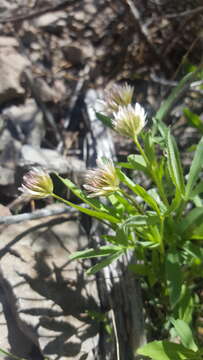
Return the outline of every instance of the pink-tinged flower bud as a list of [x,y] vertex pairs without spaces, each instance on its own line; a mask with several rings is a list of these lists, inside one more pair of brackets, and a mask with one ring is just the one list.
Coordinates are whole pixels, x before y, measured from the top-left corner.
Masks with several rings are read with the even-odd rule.
[[37,168],[32,168],[25,176],[24,174],[23,181],[24,182],[22,185],[19,189],[23,194],[24,196],[36,199],[49,197],[53,192],[53,183],[51,178],[47,172],[41,169]]
[[107,116],[111,116],[113,113],[118,111],[119,110],[119,106],[126,106],[132,102],[134,88],[126,83],[124,85],[120,85],[114,84],[110,89],[105,91],[104,96],[104,100],[99,100],[98,105],[99,105],[98,110],[98,112],[100,112]]
[[117,131],[119,134],[133,138],[133,139],[138,136],[138,135],[146,124],[146,114],[144,108],[138,103],[136,103],[133,107],[130,103],[128,106],[120,106],[118,112],[114,112],[113,126],[115,131]]
[[90,197],[103,196],[107,196],[116,191],[118,191],[120,181],[117,175],[115,166],[114,165],[112,160],[110,159],[103,158],[99,161],[97,161],[98,168],[90,170],[88,170],[86,177],[86,184],[83,185],[86,190],[87,190],[89,194],[88,196]]

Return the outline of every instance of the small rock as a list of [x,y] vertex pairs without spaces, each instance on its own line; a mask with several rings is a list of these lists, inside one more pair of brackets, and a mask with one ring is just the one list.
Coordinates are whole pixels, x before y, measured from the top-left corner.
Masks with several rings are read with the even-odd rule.
[[45,14],[33,20],[33,24],[37,27],[42,28],[47,31],[52,33],[56,35],[59,35],[63,29],[63,28],[66,24],[67,13],[63,11],[55,11],[57,12],[49,13]]
[[70,174],[77,178],[76,182],[78,183],[83,176],[86,169],[84,161],[81,160],[75,157],[66,157],[54,150],[47,149],[41,148],[40,149],[29,145],[24,145],[21,150],[21,157],[19,161],[19,167],[25,167],[40,166],[50,172],[56,172],[60,174]]
[[67,46],[63,48],[63,52],[66,59],[69,62],[73,65],[82,65],[84,62],[84,56],[82,51],[81,48],[73,46]]
[[35,101],[32,99],[28,99],[23,105],[17,106],[13,106],[6,108],[3,112],[3,116],[6,118],[8,126],[13,136],[18,138],[20,140],[29,144],[33,146],[40,146],[45,133],[43,118],[43,114],[42,113],[37,106]]
[[41,148],[41,149],[29,145],[25,145],[22,147],[21,154],[21,158],[19,162],[19,166],[34,166],[38,165],[49,171],[57,172],[61,174],[69,172],[68,171],[68,163],[66,158],[56,151],[54,150]]
[[92,4],[86,4],[84,7],[85,12],[89,13],[90,14],[96,14],[98,10],[94,4],[93,6],[93,2]]
[[17,40],[13,37],[5,36],[0,36],[0,47],[14,47],[18,48],[19,45]]
[[10,169],[6,167],[0,166],[0,185],[5,186],[9,185],[13,185],[15,182],[15,175],[14,168],[10,168]]
[[85,17],[85,15],[84,11],[77,11],[76,13],[75,11],[74,18],[75,20],[80,21],[84,21]]
[[44,102],[54,102],[57,100],[58,96],[57,92],[42,79],[41,78],[37,78],[36,80],[35,78],[35,83],[36,91],[37,91],[39,95],[41,100]]
[[[14,186],[15,182],[15,169],[16,163],[20,153],[21,143],[13,138],[10,132],[6,127],[1,134],[0,151],[0,185],[5,186]],[[5,195],[5,191],[4,189],[4,193]],[[9,191],[12,189],[8,190]]]
[[24,88],[20,85],[20,79],[23,71],[28,64],[28,60],[17,52],[14,48],[10,47],[2,47],[0,50],[0,70],[1,68],[0,77],[0,104],[14,99],[19,98],[24,96],[25,92]]

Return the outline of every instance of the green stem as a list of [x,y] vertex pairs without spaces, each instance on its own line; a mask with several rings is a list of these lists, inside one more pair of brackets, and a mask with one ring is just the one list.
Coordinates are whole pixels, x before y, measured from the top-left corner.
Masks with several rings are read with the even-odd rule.
[[159,192],[162,199],[164,203],[167,207],[168,209],[169,205],[168,200],[165,194],[165,193],[162,182],[157,176],[155,172],[153,172],[152,175],[154,181],[157,186]]
[[[71,202],[66,200],[59,196],[54,193],[53,193],[49,195],[51,195],[51,196],[60,201],[66,204],[67,205],[72,207],[81,212],[83,212],[80,206],[77,205]],[[112,227],[111,224],[107,223],[106,221],[101,219],[100,217],[99,220],[99,221],[108,226]],[[85,210],[84,213],[86,213]],[[88,213],[87,215],[89,215]]]
[[125,190],[121,189],[119,191],[128,199],[131,201],[139,213],[144,214],[144,212],[142,208],[138,203],[135,198],[128,194]]
[[157,165],[156,168],[153,167],[143,149],[137,137],[136,138],[135,136],[134,141],[140,153],[145,161],[149,172],[152,178],[158,189],[160,195],[164,203],[168,208],[169,206],[169,204],[166,196],[164,190],[162,182],[158,177],[156,173],[157,171]]
[[25,358],[21,358],[17,356],[12,354],[12,353],[6,351],[0,348],[0,353],[2,353],[2,354],[7,356],[16,360],[27,360]]
[[164,219],[165,218],[161,217],[161,220],[160,233],[161,238],[160,241],[161,239],[160,244],[160,251],[163,256],[165,251],[164,244]]
[[150,170],[150,167],[151,169],[150,162],[143,149],[137,137],[136,138],[135,136],[134,141],[140,153],[143,157],[145,161],[147,166]]
[[186,205],[186,201],[184,200],[182,200],[178,209],[177,208],[176,216],[177,222],[179,220],[184,210]]

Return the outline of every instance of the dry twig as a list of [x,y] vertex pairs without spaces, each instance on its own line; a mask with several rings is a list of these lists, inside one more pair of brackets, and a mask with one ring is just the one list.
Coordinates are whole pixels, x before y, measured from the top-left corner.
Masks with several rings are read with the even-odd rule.
[[194,9],[187,10],[183,12],[179,13],[172,14],[168,14],[167,16],[167,13],[164,17],[169,19],[170,18],[176,18],[188,16],[199,14],[203,12],[203,6],[200,6]]
[[5,18],[4,19],[0,18],[0,23],[6,23],[10,22],[14,23],[32,19],[38,17],[47,13],[61,10],[69,6],[74,4],[78,1],[81,1],[79,0],[65,0],[58,4],[50,7],[46,7],[43,9],[39,9],[30,13],[31,14],[16,15],[18,16],[12,16]]
[[26,221],[30,220],[34,220],[46,217],[51,216],[61,215],[66,213],[73,215],[77,214],[77,211],[67,206],[63,206],[65,207],[61,207],[53,209],[46,209],[37,210],[31,213],[25,213],[17,215],[5,216],[1,216],[0,221],[0,225],[6,225],[15,224]]

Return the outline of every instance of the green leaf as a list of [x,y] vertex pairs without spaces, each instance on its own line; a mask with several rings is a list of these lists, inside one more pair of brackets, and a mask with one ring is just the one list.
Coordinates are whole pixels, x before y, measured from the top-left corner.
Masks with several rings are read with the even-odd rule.
[[154,341],[145,345],[142,347],[138,349],[137,353],[141,355],[148,356],[153,360],[197,360],[201,359],[199,354],[198,353],[186,348],[182,345],[180,344],[176,344],[165,340],[163,341]]
[[195,79],[197,75],[198,69],[197,70],[193,72],[186,75],[173,90],[170,95],[163,103],[159,109],[155,116],[155,118],[158,124],[160,124],[160,129],[159,129],[163,136],[166,134],[167,128],[165,124],[163,122],[170,112],[173,107],[177,102],[182,95],[189,86],[191,82]]
[[190,289],[183,284],[181,288],[181,296],[180,301],[178,305],[178,317],[187,323],[191,323],[194,310],[194,300]]
[[128,156],[128,161],[130,165],[131,167],[132,165],[132,168],[136,170],[141,171],[148,174],[148,170],[147,169],[146,164],[142,156],[140,155],[134,154],[132,154]]
[[[167,212],[167,208],[161,199],[158,193],[156,188],[149,188],[151,189],[147,190],[148,195],[149,195],[154,199],[156,203],[159,207],[162,214],[165,214]],[[155,211],[155,208],[154,209]]]
[[119,213],[123,214],[124,210],[133,213],[135,211],[134,206],[121,194],[123,193],[116,193],[109,196],[109,198],[110,202],[113,197],[114,197],[115,200],[111,202],[115,209],[116,208]]
[[106,126],[112,128],[113,128],[113,126],[111,118],[104,115],[100,113],[96,112],[96,115],[99,120]]
[[154,214],[151,214],[147,215],[135,215],[130,217],[126,220],[123,222],[123,226],[132,227],[143,226],[147,226],[156,224],[160,222],[160,220],[158,216]]
[[186,198],[189,198],[193,188],[194,188],[195,185],[199,175],[201,169],[203,164],[203,137],[202,137],[196,149],[195,153],[190,169],[187,183],[186,188]]
[[139,185],[134,183],[128,176],[119,169],[116,170],[118,170],[117,172],[120,179],[123,183],[127,185],[129,189],[139,196],[154,210],[159,214],[160,214],[160,211],[157,203],[155,199],[151,196],[148,193],[144,188]]
[[[194,244],[190,241],[189,240],[186,244],[185,242],[184,251],[184,252],[192,256],[195,260],[198,259],[203,263],[203,248],[199,246]],[[203,228],[203,223],[202,226]]]
[[190,193],[190,199],[192,199],[198,195],[202,193],[203,193],[203,181],[202,181],[198,183],[195,187]]
[[73,203],[69,201],[64,199],[60,199],[60,201],[62,201],[66,204],[70,206],[83,213],[92,217],[94,217],[102,221],[104,220],[108,221],[113,224],[117,224],[120,223],[120,220],[106,213],[105,212],[92,210],[81,206]]
[[139,245],[140,245],[144,248],[154,249],[159,247],[161,245],[157,242],[145,241],[139,241]]
[[169,297],[171,306],[173,309],[178,302],[179,302],[181,294],[182,276],[182,274],[180,264],[180,260],[178,255],[176,251],[165,254],[166,255],[165,266],[167,285],[169,293]]
[[[106,206],[96,199],[91,199],[86,196],[81,189],[77,188],[77,186],[68,179],[64,179],[57,174],[56,175],[64,184],[66,186],[79,198],[84,202],[95,209],[97,210],[95,210],[89,209],[73,203],[67,200],[60,198],[60,202],[61,201],[83,213],[101,220],[106,220],[110,222],[111,223],[119,223],[120,221],[117,217],[113,216],[115,213],[114,209]],[[57,199],[57,194],[56,197]]]
[[134,169],[134,166],[128,162],[115,162],[115,165],[121,168]]
[[92,275],[99,271],[105,267],[109,265],[114,261],[120,257],[125,251],[125,248],[114,253],[109,256],[108,256],[102,261],[98,263],[86,271],[87,275]]
[[69,179],[65,179],[60,176],[57,173],[56,175],[61,182],[76,196],[84,202],[93,208],[97,210],[100,210],[113,213],[112,212],[112,209],[106,206],[97,199],[95,198],[91,198],[87,197],[85,193],[79,188]]
[[194,228],[194,229],[190,237],[190,239],[201,240],[203,240],[203,223],[199,226]]
[[97,257],[106,256],[113,254],[121,250],[121,247],[119,246],[111,246],[108,245],[104,246],[99,247],[101,248],[95,249],[89,249],[75,252],[68,257],[72,260],[79,259],[85,259]]
[[172,137],[169,130],[168,132],[167,141],[168,167],[169,172],[172,180],[174,184],[180,193],[180,194],[184,195],[185,189],[183,173],[182,167],[181,163],[178,149],[175,140],[173,136]]
[[178,232],[181,234],[186,234],[186,236],[191,235],[192,230],[193,231],[195,232],[198,227],[202,224],[203,218],[203,207],[199,207],[191,210],[187,215],[178,225]]
[[175,328],[178,336],[180,337],[182,345],[191,350],[196,351],[198,350],[198,348],[194,341],[191,329],[185,321],[178,319],[177,320],[173,319],[171,321]]
[[168,131],[168,127],[163,123],[165,122],[162,122],[161,117],[159,120],[158,116],[158,112],[153,119],[152,117],[153,125],[154,125],[153,128],[153,135],[156,134],[158,128],[158,130],[161,135],[160,145],[161,143],[162,147],[166,141]]
[[128,267],[129,270],[133,272],[137,275],[146,276],[148,273],[148,266],[144,264],[140,264],[142,263],[138,264],[130,264]]
[[134,187],[134,192],[144,200],[151,208],[159,214],[160,214],[160,211],[157,203],[155,199],[141,186],[137,184]]
[[167,210],[165,215],[167,216],[168,215],[175,211],[179,206],[182,200],[181,195],[179,191],[176,191],[175,196],[176,197],[173,197],[172,203],[170,205],[169,209]]
[[191,125],[196,128],[202,132],[203,132],[203,124],[199,116],[196,114],[192,112],[187,108],[186,107],[183,111],[183,112],[187,119],[190,125]]
[[123,228],[122,224],[116,227],[116,234],[114,235],[103,235],[102,238],[111,243],[115,245],[120,245],[126,247],[130,244],[129,243],[128,232]]
[[151,164],[156,163],[156,158],[155,147],[153,139],[151,132],[150,130],[149,132],[145,133],[143,137],[144,145],[144,152],[146,153],[147,157],[149,160]]

